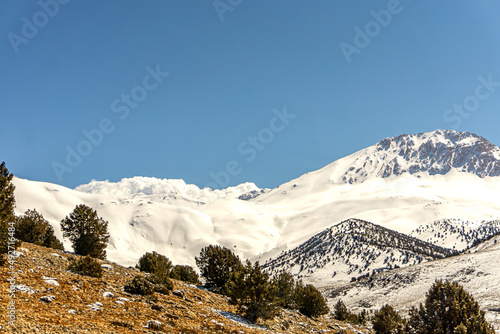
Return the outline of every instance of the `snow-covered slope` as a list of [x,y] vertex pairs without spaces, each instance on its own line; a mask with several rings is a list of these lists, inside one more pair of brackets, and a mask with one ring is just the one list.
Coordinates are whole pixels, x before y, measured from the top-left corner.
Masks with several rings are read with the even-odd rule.
[[460,255],[380,273],[340,287],[336,286],[322,288],[322,292],[327,296],[328,303],[331,307],[340,299],[344,301],[349,308],[356,312],[363,310],[373,310],[380,309],[383,305],[388,304],[405,313],[412,307],[424,301],[427,292],[436,279],[444,279],[460,283],[479,303],[482,309],[486,311],[486,317],[488,321],[495,325],[497,331],[500,331],[500,268],[497,264],[500,257],[500,236],[497,236]]
[[[57,237],[62,238],[59,222],[74,209],[76,205],[83,203],[97,210],[98,214],[109,222],[110,243],[107,251],[109,259],[127,265],[134,265],[144,252],[155,250],[169,257],[174,263],[194,265],[194,256],[198,255],[201,248],[210,244],[221,244],[227,247],[237,247],[238,254],[250,258],[273,247],[275,240],[270,236],[273,232],[277,238],[278,232],[273,230],[274,214],[268,207],[233,198],[255,189],[254,185],[243,185],[226,191],[226,196],[220,196],[208,189],[203,189],[204,193],[197,197],[185,192],[165,191],[165,187],[160,187],[146,195],[147,188],[135,187],[140,191],[134,193],[122,184],[109,185],[105,181],[103,188],[88,186],[88,189],[98,189],[102,193],[95,194],[87,193],[48,183],[31,181],[15,178],[16,213],[20,215],[28,209],[37,209],[54,226]],[[136,180],[125,180],[124,183],[137,185]],[[65,249],[71,249],[71,245],[65,240]],[[188,192],[194,188],[187,186]]]
[[53,184],[15,179],[17,207],[15,211],[19,214],[34,207],[53,224],[60,238],[59,221],[72,211],[77,204],[84,203],[97,210],[99,215],[108,220],[111,237],[108,252],[109,259],[124,264],[134,264],[144,252],[155,250],[167,256],[175,263],[194,265],[194,258],[205,245],[216,243],[231,248],[241,257],[264,261],[301,244],[314,235],[348,218],[363,219],[399,232],[408,233],[420,226],[439,219],[454,218],[469,220],[494,220],[500,218],[500,204],[497,200],[500,190],[500,178],[497,174],[500,148],[473,134],[453,131],[436,131],[417,135],[404,135],[388,139],[330,164],[322,169],[309,173],[269,191],[262,190],[250,183],[222,190],[200,189],[181,180],[164,180],[138,177],[115,183],[104,181],[93,181],[74,190]]
[[263,264],[263,268],[271,274],[287,271],[300,278],[319,286],[337,281],[345,282],[363,276],[398,267],[404,267],[453,255],[452,251],[371,223],[356,219],[349,219],[323,231],[309,239],[303,244],[289,251],[283,253],[276,258]]
[[496,235],[500,234],[500,220],[488,221],[469,221],[458,219],[445,219],[435,221],[429,224],[422,225],[409,234],[414,237],[442,247],[451,248],[460,251],[469,248],[482,241],[490,238]]

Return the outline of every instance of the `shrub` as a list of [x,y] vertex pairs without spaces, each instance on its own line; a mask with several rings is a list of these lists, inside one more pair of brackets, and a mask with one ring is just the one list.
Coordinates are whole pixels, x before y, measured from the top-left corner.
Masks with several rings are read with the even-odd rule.
[[426,297],[425,304],[421,304],[418,309],[414,308],[410,310],[410,318],[406,327],[406,333],[424,333],[445,334],[463,331],[465,327],[467,333],[482,334],[493,334],[495,329],[486,322],[484,312],[480,309],[479,305],[470,294],[466,292],[462,286],[457,283],[452,283],[448,281],[444,282],[437,279],[428,292]]
[[195,258],[197,266],[198,266],[201,272],[201,276],[205,278],[208,287],[212,288],[214,292],[222,293],[226,293],[225,286],[229,279],[232,273],[242,270],[243,266],[238,256],[235,255],[230,249],[219,246],[210,245],[202,249],[199,257]]
[[38,245],[55,249],[64,250],[63,244],[58,240],[54,233],[54,229],[47,220],[45,220],[43,216],[34,209],[32,210],[27,210],[24,215],[16,219],[15,233],[15,237],[20,240]]
[[177,265],[175,266],[174,266],[170,273],[171,278],[183,281],[194,284],[201,284],[200,279],[199,281],[199,276],[196,272],[191,266],[183,265]]
[[135,276],[133,279],[126,283],[124,287],[124,291],[132,294],[143,295],[150,295],[154,293],[154,288],[152,283],[150,282],[145,278],[141,276]]
[[81,204],[76,206],[76,208],[66,217],[61,222],[61,228],[64,237],[69,238],[73,245],[73,248],[76,254],[83,255],[88,255],[95,258],[104,259],[106,258],[106,251],[107,243],[109,239],[108,228],[108,222],[99,217],[98,216],[96,211],[85,205]]
[[103,273],[101,265],[94,259],[89,256],[79,258],[78,260],[71,259],[71,263],[69,265],[68,269],[73,272],[83,275],[97,278],[101,278]]
[[152,285],[154,292],[167,295],[173,290],[173,284],[171,280],[167,277],[165,275],[157,274],[153,274],[151,275],[146,277],[146,280],[150,282]]
[[154,251],[151,253],[146,253],[139,259],[138,266],[139,270],[141,271],[159,275],[168,275],[172,267],[171,261],[165,256],[157,253]]
[[315,317],[329,313],[329,309],[324,298],[321,294],[313,285],[309,285],[303,286],[302,282],[298,282],[296,288],[296,302],[301,313],[309,317]]
[[373,328],[376,334],[384,334],[403,333],[403,321],[401,317],[397,311],[393,307],[389,305],[384,305],[380,310],[376,311],[374,315],[372,320]]

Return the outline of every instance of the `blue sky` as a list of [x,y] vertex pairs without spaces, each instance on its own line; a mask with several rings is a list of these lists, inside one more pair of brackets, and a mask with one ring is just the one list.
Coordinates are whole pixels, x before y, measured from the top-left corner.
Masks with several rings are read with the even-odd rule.
[[220,187],[251,181],[262,187],[273,187],[375,143],[386,137],[449,128],[477,133],[499,146],[500,66],[500,4],[496,1],[473,2],[464,0],[316,1],[219,0],[215,1],[43,1],[3,1],[0,5],[0,142],[0,158],[16,176],[74,187],[94,179],[115,181],[131,176],[152,176],[160,178],[181,178],[190,183]]

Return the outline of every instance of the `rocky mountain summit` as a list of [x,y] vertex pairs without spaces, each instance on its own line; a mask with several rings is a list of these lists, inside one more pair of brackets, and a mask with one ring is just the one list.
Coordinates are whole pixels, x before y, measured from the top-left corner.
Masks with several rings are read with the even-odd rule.
[[437,130],[432,132],[413,134],[405,134],[385,139],[361,152],[354,162],[344,174],[342,180],[347,183],[361,183],[371,176],[386,178],[394,175],[398,176],[406,173],[413,174],[421,172],[426,172],[431,175],[448,173],[453,169],[457,171],[470,173],[483,178],[489,176],[500,176],[500,148],[484,138],[472,133],[449,130]]

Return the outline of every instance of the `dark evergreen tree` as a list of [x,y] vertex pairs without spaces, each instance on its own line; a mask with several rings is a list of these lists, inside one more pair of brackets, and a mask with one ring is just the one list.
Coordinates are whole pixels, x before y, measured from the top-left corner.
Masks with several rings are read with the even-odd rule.
[[305,288],[303,284],[300,280],[296,286],[296,302],[298,306],[299,311],[303,314],[309,317],[317,317],[328,313],[329,309],[324,298],[320,292],[312,285],[306,285]]
[[344,302],[341,300],[339,300],[334,307],[334,313],[333,315],[335,319],[342,321],[348,321],[351,317],[351,313],[348,309]]
[[174,266],[170,273],[171,278],[183,281],[194,284],[201,284],[198,273],[190,266],[184,265],[178,265]]
[[88,255],[95,258],[104,259],[106,258],[106,249],[109,238],[108,229],[108,222],[99,217],[96,211],[85,205],[80,204],[65,218],[61,222],[61,229],[63,232],[63,236],[67,238],[72,242],[75,253],[81,255]]
[[202,249],[199,257],[194,258],[201,272],[201,276],[205,278],[207,286],[215,292],[221,293],[225,293],[225,286],[233,272],[242,270],[243,266],[238,256],[235,255],[230,249],[219,246],[210,245]]
[[273,277],[270,283],[270,297],[274,304],[279,307],[291,309],[296,309],[297,307],[295,300],[295,281],[293,277],[289,272],[283,271]]
[[62,250],[64,250],[63,245],[57,238],[54,233],[54,229],[47,220],[45,220],[43,216],[34,209],[32,210],[27,210],[24,215],[16,219],[15,232],[15,237],[20,240],[42,246]]
[[[14,241],[14,232],[15,214],[14,216],[15,200],[14,194],[15,186],[12,184],[13,174],[9,172],[5,165],[5,161],[0,164],[0,255],[6,253],[10,250],[14,250],[18,243]],[[1,257],[0,262],[3,262],[3,257]]]
[[393,307],[389,305],[384,305],[380,310],[376,311],[374,315],[372,320],[373,328],[376,334],[395,334],[404,333],[403,328],[403,320],[397,311]]
[[266,319],[271,318],[275,315],[275,308],[272,304],[269,294],[269,275],[262,270],[258,261],[254,265],[247,260],[245,267],[231,273],[230,279],[226,285],[226,290],[232,302],[240,306],[244,306],[246,318],[252,321],[262,318]]
[[413,308],[410,312],[410,318],[406,327],[406,333],[431,334],[451,334],[462,331],[462,333],[465,326],[466,333],[483,334],[493,334],[495,330],[486,322],[484,312],[480,309],[479,305],[470,294],[466,292],[462,286],[457,283],[452,283],[448,281],[444,282],[437,279],[428,292],[424,305],[420,304],[419,309]]
[[172,267],[171,261],[165,256],[154,251],[151,253],[145,253],[139,260],[138,265],[138,269],[141,271],[150,273],[155,274],[161,276],[168,276]]

